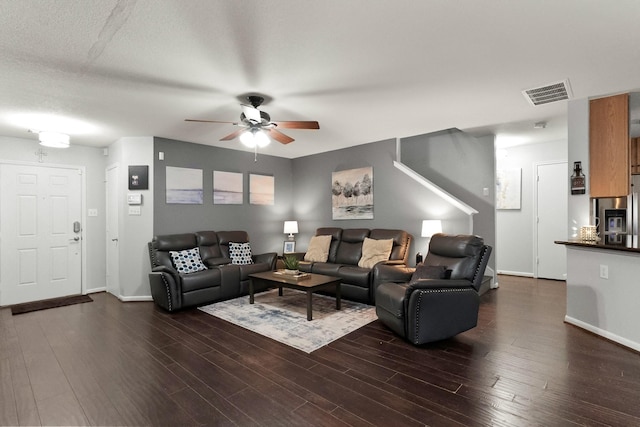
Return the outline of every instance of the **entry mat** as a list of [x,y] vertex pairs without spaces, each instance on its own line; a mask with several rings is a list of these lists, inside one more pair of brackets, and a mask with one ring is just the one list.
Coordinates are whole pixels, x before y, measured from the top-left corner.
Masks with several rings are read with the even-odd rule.
[[22,314],[35,311],[59,307],[81,303],[92,302],[92,298],[87,295],[74,295],[63,297],[43,300],[12,305],[10,307],[13,315]]

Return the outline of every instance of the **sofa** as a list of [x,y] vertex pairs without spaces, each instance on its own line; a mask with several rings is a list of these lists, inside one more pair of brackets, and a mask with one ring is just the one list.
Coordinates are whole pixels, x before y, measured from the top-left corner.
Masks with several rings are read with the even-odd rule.
[[[331,236],[326,261],[309,260],[308,251],[299,267],[301,271],[340,277],[341,281],[341,298],[373,305],[375,301],[375,287],[374,278],[379,276],[374,273],[377,265],[391,265],[397,267],[407,267],[412,236],[404,230],[384,229],[370,229],[360,228],[346,229],[331,227],[323,227],[316,230],[315,236]],[[392,245],[387,259],[368,267],[362,267],[358,265],[363,255],[363,247],[365,239],[382,240],[392,240]]]
[[249,274],[266,271],[274,270],[277,256],[276,252],[256,255],[251,254],[248,234],[244,231],[201,231],[193,233],[162,235],[155,236],[148,245],[152,272],[149,275],[151,292],[154,302],[165,310],[172,312],[183,308],[206,304],[229,299],[248,294],[249,286]]

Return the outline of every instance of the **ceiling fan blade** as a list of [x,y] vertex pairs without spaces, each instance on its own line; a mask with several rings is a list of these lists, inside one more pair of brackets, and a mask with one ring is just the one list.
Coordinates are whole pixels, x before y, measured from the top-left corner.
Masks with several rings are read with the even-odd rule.
[[241,104],[242,110],[246,118],[256,123],[260,123],[262,119],[261,120],[260,110],[252,106]]
[[185,119],[185,121],[189,122],[193,122],[212,123],[216,123],[231,124],[236,126],[240,124],[237,122],[222,121],[210,120],[190,119]]
[[294,139],[274,129],[269,129],[271,130],[266,130],[269,132],[269,136],[279,142],[283,144],[287,144],[294,141]]
[[318,121],[276,121],[271,123],[273,123],[277,126],[281,128],[290,129],[320,129]]
[[233,139],[237,137],[243,132],[246,130],[244,128],[236,131],[220,139],[220,141],[228,141]]

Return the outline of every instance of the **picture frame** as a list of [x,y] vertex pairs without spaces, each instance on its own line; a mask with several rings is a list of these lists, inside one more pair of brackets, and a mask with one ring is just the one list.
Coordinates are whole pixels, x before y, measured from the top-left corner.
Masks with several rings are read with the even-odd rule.
[[284,241],[283,250],[283,254],[290,254],[295,252],[295,241]]
[[129,177],[128,184],[128,190],[148,190],[148,173],[149,165],[130,165],[128,168],[128,173]]

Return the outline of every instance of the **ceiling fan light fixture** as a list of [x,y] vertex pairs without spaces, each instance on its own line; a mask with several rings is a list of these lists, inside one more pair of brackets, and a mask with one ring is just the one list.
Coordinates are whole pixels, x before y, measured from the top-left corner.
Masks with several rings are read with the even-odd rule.
[[48,147],[57,148],[68,148],[70,145],[70,139],[69,135],[61,133],[55,132],[43,131],[39,131],[38,136],[40,145]]
[[261,148],[267,146],[270,142],[269,138],[262,130],[258,129],[249,129],[241,134],[239,137],[241,143],[249,148],[255,148],[256,146]]

